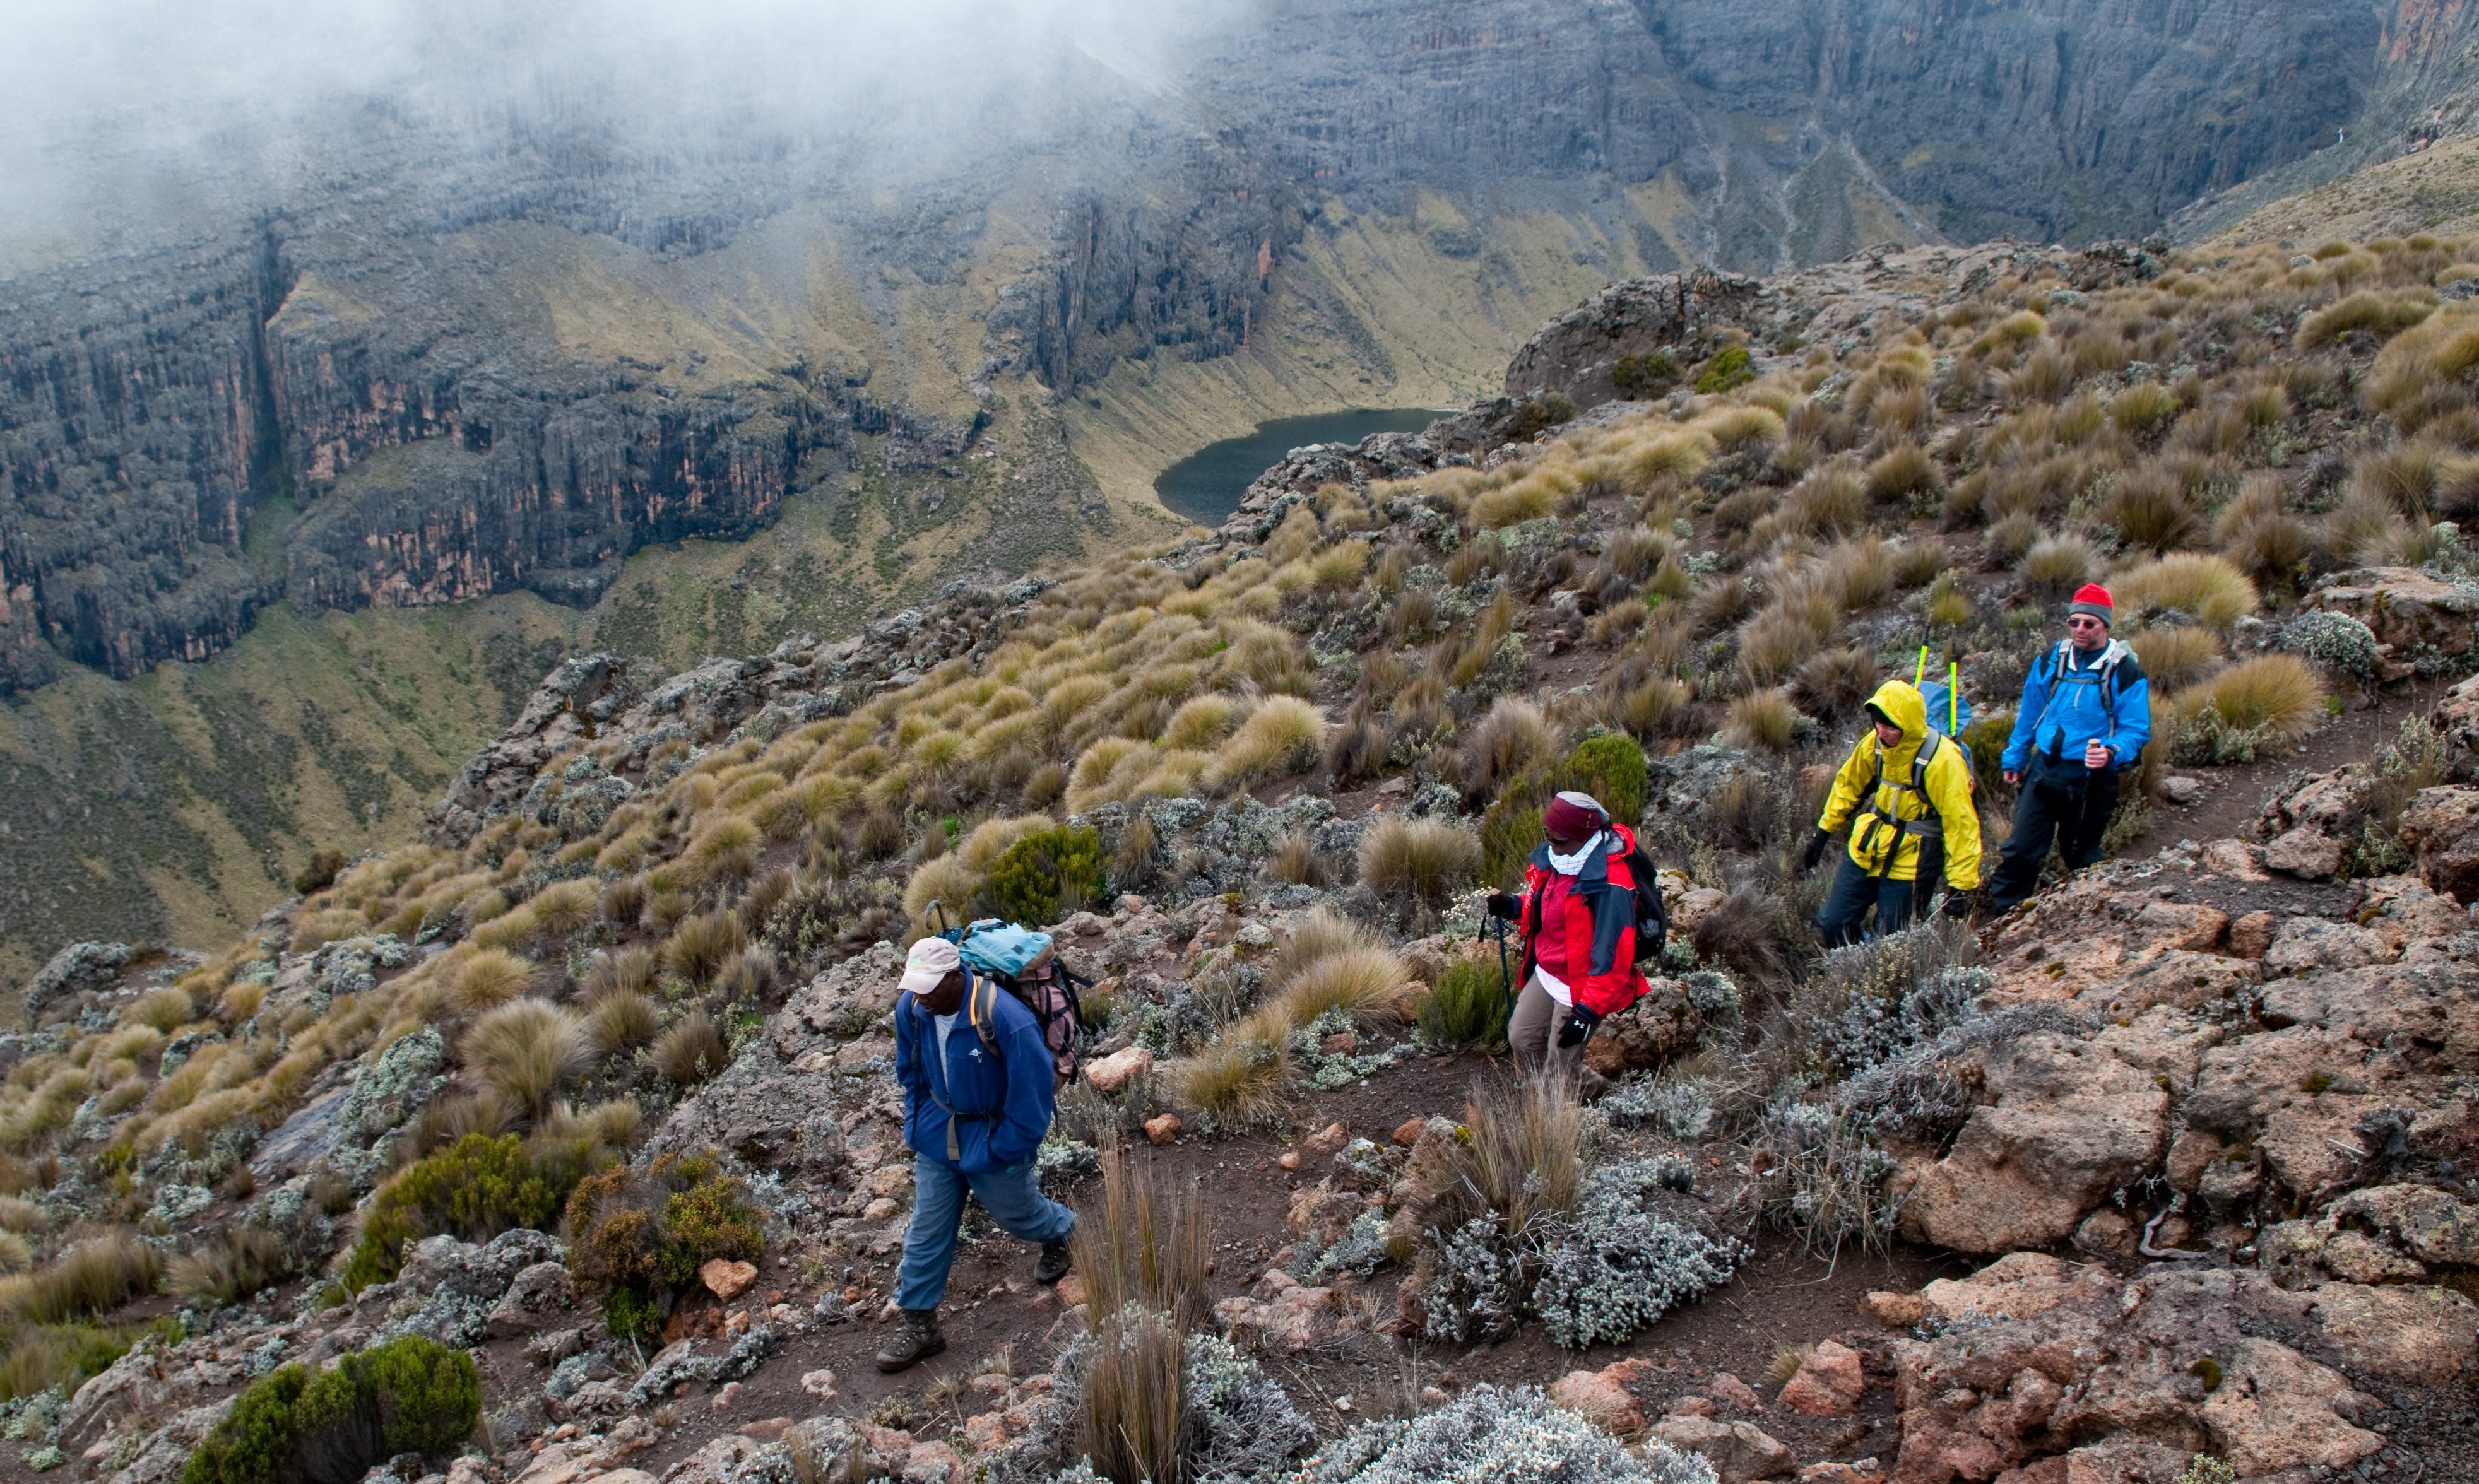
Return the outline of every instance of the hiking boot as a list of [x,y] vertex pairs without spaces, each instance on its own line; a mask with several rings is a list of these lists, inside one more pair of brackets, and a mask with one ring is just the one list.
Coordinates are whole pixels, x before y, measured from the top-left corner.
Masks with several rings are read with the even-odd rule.
[[885,1372],[900,1371],[945,1350],[946,1343],[936,1321],[935,1310],[904,1310],[895,1335],[874,1359],[878,1369]]
[[1043,1286],[1056,1285],[1070,1271],[1072,1260],[1069,1241],[1065,1237],[1043,1242],[1035,1272],[1036,1281]]

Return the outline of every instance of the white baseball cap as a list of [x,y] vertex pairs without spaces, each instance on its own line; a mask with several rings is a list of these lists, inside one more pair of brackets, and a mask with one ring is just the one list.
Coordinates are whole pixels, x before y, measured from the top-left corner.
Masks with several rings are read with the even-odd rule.
[[935,935],[922,938],[911,947],[900,984],[901,991],[924,995],[936,988],[946,976],[960,967],[960,957],[956,943]]

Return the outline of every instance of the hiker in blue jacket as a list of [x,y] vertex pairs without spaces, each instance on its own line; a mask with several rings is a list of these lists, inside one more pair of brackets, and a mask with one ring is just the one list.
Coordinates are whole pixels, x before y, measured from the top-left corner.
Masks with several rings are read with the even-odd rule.
[[2150,704],[2148,681],[2131,649],[2109,636],[2114,607],[2105,587],[2087,583],[2075,594],[2068,612],[2068,637],[2032,665],[2001,767],[2007,783],[2019,785],[2013,827],[1991,883],[1992,906],[2001,913],[2032,895],[2053,841],[2070,870],[2091,864],[2101,857],[2101,841],[2118,799],[2121,773],[2134,766],[2149,736]]
[[896,1009],[896,1072],[904,1092],[906,1143],[915,1152],[914,1200],[894,1298],[903,1323],[875,1362],[884,1371],[900,1371],[946,1348],[936,1318],[954,1259],[964,1195],[968,1189],[1001,1228],[1042,1248],[1035,1276],[1044,1285],[1055,1284],[1068,1272],[1073,1212],[1040,1192],[1035,1157],[1054,1116],[1055,1076],[1051,1052],[1030,1009],[963,963],[956,943],[932,935],[912,946]]

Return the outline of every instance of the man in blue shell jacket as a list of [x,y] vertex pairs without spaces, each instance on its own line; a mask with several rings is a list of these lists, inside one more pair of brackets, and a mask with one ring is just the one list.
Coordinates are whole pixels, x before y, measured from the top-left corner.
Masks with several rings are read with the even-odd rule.
[[903,1318],[896,1335],[874,1359],[884,1372],[904,1369],[946,1348],[936,1318],[954,1259],[964,1195],[968,1189],[1001,1228],[1042,1248],[1035,1276],[1048,1286],[1066,1274],[1075,1214],[1040,1192],[1035,1157],[1054,1116],[1055,1068],[1039,1024],[1021,1002],[962,963],[956,943],[935,936],[922,939],[910,950],[896,1010],[896,1072],[905,1096],[905,1140],[915,1153],[914,1200],[894,1297]]
[[2106,588],[2088,582],[2075,594],[2068,612],[2068,637],[2032,665],[2001,768],[2008,783],[2020,785],[2011,834],[2003,849],[1991,888],[1992,905],[2000,913],[2032,895],[2053,841],[2070,870],[2094,863],[2118,797],[2120,774],[2135,765],[2150,731],[2149,683],[2131,649],[2109,636],[2114,607]]

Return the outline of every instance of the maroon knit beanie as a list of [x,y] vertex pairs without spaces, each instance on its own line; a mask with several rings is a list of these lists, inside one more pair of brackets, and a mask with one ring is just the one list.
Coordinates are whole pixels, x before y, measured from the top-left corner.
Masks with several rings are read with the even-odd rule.
[[1607,810],[1592,796],[1578,792],[1569,791],[1557,794],[1545,808],[1543,819],[1546,833],[1553,837],[1580,839],[1593,835],[1608,823]]

